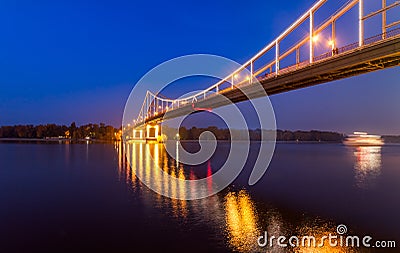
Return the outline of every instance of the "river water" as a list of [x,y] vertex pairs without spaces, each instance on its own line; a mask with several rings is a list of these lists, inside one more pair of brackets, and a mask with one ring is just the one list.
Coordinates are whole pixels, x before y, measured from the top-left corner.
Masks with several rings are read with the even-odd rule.
[[[150,181],[160,192],[165,191],[177,198],[187,195],[188,191],[211,190],[214,183],[209,176],[220,168],[229,150],[229,143],[220,142],[212,158],[203,164],[195,166],[186,166],[171,158],[161,144],[130,144],[125,146],[121,143],[107,144],[78,144],[0,143],[0,252],[399,252],[400,240],[400,145],[388,145],[381,147],[347,147],[340,144],[314,144],[278,143],[270,166],[263,178],[255,186],[248,186],[247,182],[258,148],[258,143],[251,144],[249,160],[240,176],[226,189],[208,198],[189,201],[164,197],[152,191],[138,179],[137,175]],[[337,225],[345,225],[347,229],[346,235],[363,237],[367,235],[372,237],[370,244],[378,240],[396,242],[397,249],[383,249],[359,247],[333,246],[326,241],[323,247],[308,247],[299,243],[294,246],[280,247],[276,241],[263,247],[258,246],[257,239],[267,231],[269,237],[313,236],[319,243],[321,238],[330,234],[338,236]],[[156,166],[174,177],[184,179],[210,178],[209,185],[204,189],[195,189],[169,183],[157,174]],[[183,146],[190,151],[198,148],[196,143],[186,142]]]

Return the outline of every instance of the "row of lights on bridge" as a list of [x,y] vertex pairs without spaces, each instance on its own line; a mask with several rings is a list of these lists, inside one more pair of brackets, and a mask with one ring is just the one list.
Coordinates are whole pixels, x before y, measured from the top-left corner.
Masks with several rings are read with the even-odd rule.
[[[313,36],[312,40],[314,44],[315,43],[318,42],[320,38],[318,34],[314,36]],[[163,110],[165,111],[169,111],[167,110],[173,109],[173,104],[175,104],[179,101],[173,101],[171,106],[165,106],[167,107]],[[334,48],[335,44],[334,40],[329,40],[328,43],[329,46],[333,48],[332,49]],[[240,77],[239,73],[237,73],[232,77],[236,80],[238,80]],[[250,81],[250,77],[248,74],[245,79],[246,81]],[[159,112],[157,111],[156,110],[153,114],[153,116],[157,116]],[[186,101],[182,101],[181,103],[185,105],[185,104],[189,103]],[[163,109],[163,107],[162,106],[158,106],[158,109]],[[141,117],[140,115],[140,121],[144,120],[143,119],[142,115]],[[148,119],[149,117],[150,116],[146,116],[145,119]],[[134,120],[134,123],[136,123],[136,120]]]

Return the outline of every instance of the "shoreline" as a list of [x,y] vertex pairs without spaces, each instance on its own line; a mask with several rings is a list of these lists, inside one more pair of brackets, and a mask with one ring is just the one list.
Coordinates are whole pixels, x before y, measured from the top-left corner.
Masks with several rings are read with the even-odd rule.
[[112,143],[116,141],[117,140],[100,140],[92,139],[88,140],[84,139],[79,139],[75,140],[69,139],[62,139],[52,138],[46,139],[40,138],[42,139],[36,138],[0,138],[0,142],[14,142],[12,143],[19,142],[30,142],[49,143],[88,143],[86,142],[93,143]]
[[[118,140],[99,140],[93,139],[89,140],[83,139],[74,140],[70,139],[57,139],[51,138],[47,139],[29,138],[0,138],[0,143],[54,143],[52,144],[59,143],[79,144],[86,143],[111,143],[118,142]],[[289,141],[277,140],[275,144],[344,144],[339,141]],[[382,146],[396,145],[400,145],[400,142],[387,142]],[[183,143],[198,142],[198,140],[179,140]],[[250,140],[250,143],[254,143],[261,142],[260,140]],[[217,142],[230,142],[230,140],[217,140]],[[240,140],[235,141],[240,143]]]

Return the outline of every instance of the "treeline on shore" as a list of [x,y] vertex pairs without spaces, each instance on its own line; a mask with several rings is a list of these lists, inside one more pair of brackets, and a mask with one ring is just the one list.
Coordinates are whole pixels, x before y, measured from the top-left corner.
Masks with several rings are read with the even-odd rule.
[[[317,142],[341,142],[347,137],[345,134],[336,132],[328,131],[310,130],[312,131],[304,131],[276,130],[276,141],[282,141]],[[185,140],[195,140],[199,139],[200,134],[206,131],[210,131],[215,135],[217,140],[228,140],[232,139],[229,129],[223,129],[214,126],[206,128],[199,128],[193,127],[189,129],[184,127],[180,127],[179,131],[180,139]],[[261,132],[263,131],[265,135],[264,140],[270,139],[273,133],[269,130],[254,129],[256,130],[248,130],[250,140],[261,140]],[[400,136],[390,135],[383,135],[382,137],[385,143],[400,143]],[[231,130],[234,139],[244,139],[246,134],[246,130]],[[167,129],[167,131],[171,131],[173,129]],[[174,131],[176,132],[176,128]]]
[[[293,141],[306,142],[341,142],[347,137],[345,134],[331,131],[320,131],[318,130],[304,131],[276,130],[276,141],[285,141],[289,142]],[[198,140],[201,133],[208,131],[212,132],[215,136],[217,140],[231,140],[232,138],[231,134],[229,129],[223,129],[213,126],[205,128],[199,128],[193,127],[189,129],[182,127],[179,128],[179,134],[181,140]],[[248,130],[250,140],[261,140],[261,132],[263,131],[265,135],[264,140],[268,140],[271,139],[272,134],[271,130],[253,129],[255,130]],[[383,135],[382,138],[385,143],[400,143],[400,136],[390,135]],[[245,139],[246,134],[246,130],[231,130],[234,139]],[[174,130],[166,128],[168,132],[171,131],[176,133],[176,129]]]
[[[59,138],[66,138],[74,140],[89,138],[95,140],[104,140],[108,141],[121,139],[121,130],[109,125],[103,123],[97,124],[88,124],[77,127],[74,121],[70,126],[53,124],[37,125],[26,125],[0,126],[0,138],[19,138],[36,139]],[[234,139],[238,140],[245,139],[248,132],[250,140],[261,140],[261,131],[265,134],[267,140],[271,138],[273,132],[270,130],[255,129],[251,130],[232,130],[211,126],[206,128],[198,128],[194,127],[190,128],[182,127],[179,128],[179,138],[182,140],[198,140],[201,134],[206,131],[212,132],[217,140],[229,140]],[[276,141],[283,141],[318,142],[341,142],[346,136],[345,134],[329,131],[317,131],[319,130],[303,131],[276,130]],[[400,143],[400,136],[382,136],[385,143]],[[164,127],[165,134],[168,135],[169,139],[173,139],[176,133],[176,129]]]
[[[308,141],[321,142],[319,141],[328,142],[341,142],[345,137],[345,135],[337,132],[321,131],[314,130],[308,131],[298,131],[280,130],[276,130],[276,141]],[[182,127],[179,128],[179,135],[181,140],[197,140],[201,134],[206,131],[212,132],[215,136],[217,140],[245,139],[246,133],[247,130],[235,130],[223,129],[216,127],[213,126],[205,128],[199,128],[193,127],[189,129]],[[248,130],[250,140],[261,140],[261,133],[265,134],[264,140],[270,140],[273,132],[270,130],[253,129],[255,130]],[[231,133],[232,131],[233,139]]]
[[385,143],[400,143],[400,136],[386,135],[388,136],[382,136],[383,139]]
[[66,138],[76,140],[88,138],[92,139],[101,140],[118,140],[120,137],[120,130],[113,127],[113,126],[103,124],[105,123],[95,124],[90,124],[82,125],[78,127],[75,122],[71,122],[70,126],[62,125],[51,124],[39,125],[25,125],[3,126],[0,127],[0,138],[24,138],[35,139],[58,138]]

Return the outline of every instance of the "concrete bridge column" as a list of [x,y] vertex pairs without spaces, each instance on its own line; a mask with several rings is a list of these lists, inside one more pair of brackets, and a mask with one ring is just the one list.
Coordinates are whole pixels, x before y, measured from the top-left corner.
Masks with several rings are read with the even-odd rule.
[[134,129],[133,132],[133,139],[138,140],[143,140],[144,138],[144,132],[143,134],[144,130],[142,129]]
[[159,135],[160,135],[160,126],[158,124],[152,125],[148,124],[147,126],[146,124],[146,140],[157,140]]

